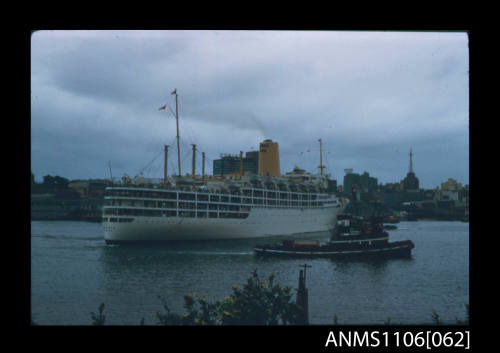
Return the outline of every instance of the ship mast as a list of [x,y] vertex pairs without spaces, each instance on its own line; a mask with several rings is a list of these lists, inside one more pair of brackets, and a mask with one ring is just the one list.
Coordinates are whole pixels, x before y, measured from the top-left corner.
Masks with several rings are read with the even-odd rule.
[[177,142],[177,147],[178,165],[178,172],[179,178],[181,175],[181,171],[180,152],[179,131],[178,116],[178,98],[177,93],[175,88],[174,91],[170,93],[173,94],[175,94],[176,108],[176,126],[177,136],[176,134]]
[[193,179],[195,175],[195,167],[196,151],[196,144],[192,144],[192,175]]
[[320,168],[320,175],[323,175],[323,170],[325,167],[322,162],[322,142],[321,138],[319,139],[318,140],[320,144],[320,165],[317,167]]

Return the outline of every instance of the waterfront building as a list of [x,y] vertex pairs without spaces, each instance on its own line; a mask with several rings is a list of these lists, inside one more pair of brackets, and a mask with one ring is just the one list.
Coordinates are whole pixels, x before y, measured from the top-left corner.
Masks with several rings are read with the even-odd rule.
[[368,172],[365,171],[362,175],[355,173],[349,172],[353,169],[349,169],[347,174],[345,174],[343,183],[344,191],[347,193],[352,193],[353,188],[358,191],[363,192],[373,192],[377,191],[378,187],[378,182],[377,178],[370,177]]
[[462,184],[451,178],[450,178],[446,181],[441,183],[441,190],[444,191],[458,191],[463,189]]
[[446,200],[459,201],[459,194],[457,190],[442,190],[440,196],[440,200]]
[[461,184],[454,179],[450,178],[446,181],[441,183],[441,186],[439,191],[438,200],[448,200],[455,201],[455,203],[461,205],[465,203],[468,196],[468,185],[465,189]]
[[86,180],[72,180],[67,186],[80,194],[80,197],[85,198],[93,198],[98,197],[102,198],[105,192],[105,188],[111,183],[107,180],[99,179],[90,179]]
[[58,195],[51,193],[47,193],[45,194],[31,194],[30,210],[31,220],[53,220],[76,219],[77,217],[80,206],[80,199],[64,199],[58,198]]
[[259,151],[249,151],[251,152],[246,152],[245,157],[234,155],[226,154],[228,155],[221,155],[221,158],[213,161],[213,176],[224,176],[236,173],[240,173],[240,170],[244,173],[257,174],[258,168],[258,161]]

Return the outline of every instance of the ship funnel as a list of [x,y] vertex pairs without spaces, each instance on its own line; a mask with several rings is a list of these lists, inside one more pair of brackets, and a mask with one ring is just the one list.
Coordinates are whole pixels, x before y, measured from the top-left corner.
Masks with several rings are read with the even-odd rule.
[[258,174],[266,176],[274,176],[278,177],[281,175],[280,171],[279,156],[278,143],[273,141],[269,139],[264,141],[260,143],[259,157],[258,162]]

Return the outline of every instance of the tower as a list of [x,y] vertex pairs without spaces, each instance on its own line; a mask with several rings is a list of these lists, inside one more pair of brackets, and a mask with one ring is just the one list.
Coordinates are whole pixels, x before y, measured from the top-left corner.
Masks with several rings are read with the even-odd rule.
[[403,190],[406,191],[418,191],[419,189],[419,181],[415,174],[413,170],[413,164],[412,157],[413,155],[412,150],[410,147],[409,160],[409,170],[405,178],[402,180],[401,185]]
[[412,150],[410,146],[410,150],[409,157],[410,155],[409,166],[409,173],[410,173],[414,174],[413,170],[412,159]]

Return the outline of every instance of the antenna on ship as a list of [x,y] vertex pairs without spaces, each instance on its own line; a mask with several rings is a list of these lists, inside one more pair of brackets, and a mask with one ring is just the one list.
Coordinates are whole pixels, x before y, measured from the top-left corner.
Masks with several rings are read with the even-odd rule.
[[176,134],[177,142],[177,146],[178,164],[178,172],[179,178],[181,175],[181,169],[180,152],[179,133],[178,114],[178,96],[175,88],[174,91],[171,92],[171,94],[175,94],[176,108],[176,126],[177,136]]
[[319,139],[318,140],[320,144],[320,165],[317,167],[320,168],[320,175],[323,175],[323,170],[325,167],[322,162],[322,140],[321,138]]

